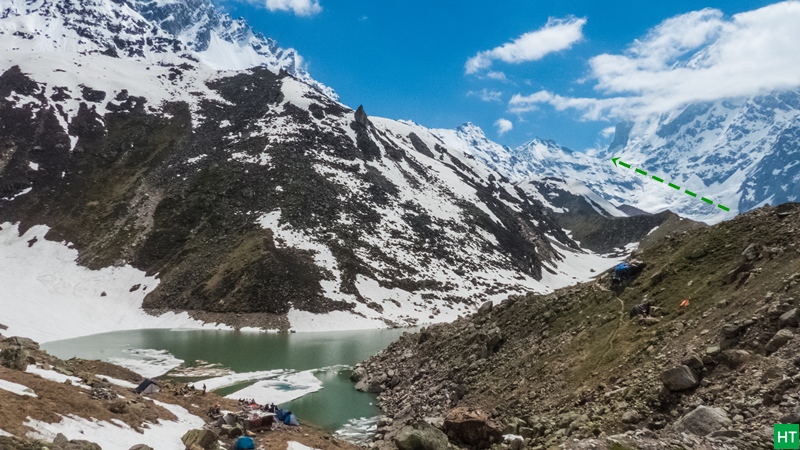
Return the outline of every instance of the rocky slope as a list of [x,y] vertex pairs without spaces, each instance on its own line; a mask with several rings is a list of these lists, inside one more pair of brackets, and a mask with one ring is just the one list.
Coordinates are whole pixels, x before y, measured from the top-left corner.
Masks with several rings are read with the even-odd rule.
[[[794,337],[798,324],[797,298],[800,281],[800,204],[790,203],[775,207],[763,207],[718,225],[671,233],[635,255],[643,272],[620,286],[611,284],[609,271],[595,280],[546,295],[513,296],[499,305],[485,304],[475,315],[406,335],[354,370],[358,388],[380,393],[381,406],[388,418],[382,419],[375,446],[386,449],[406,445],[409,435],[425,436],[444,449],[440,427],[452,442],[471,448],[555,448],[730,448],[757,449],[770,447],[773,423],[796,423],[800,417],[800,377],[796,357],[800,344]],[[648,300],[656,308],[647,319],[629,318],[632,307]],[[417,422],[424,419],[435,427]]]

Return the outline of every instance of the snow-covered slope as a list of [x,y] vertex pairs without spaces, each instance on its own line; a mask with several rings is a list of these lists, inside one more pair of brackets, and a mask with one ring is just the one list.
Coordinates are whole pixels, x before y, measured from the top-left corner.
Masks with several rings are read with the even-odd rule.
[[[653,213],[669,209],[692,219],[715,223],[767,203],[776,204],[797,200],[800,195],[800,91],[785,91],[751,98],[690,105],[634,123],[621,123],[617,125],[614,139],[609,148],[592,156],[564,148],[552,141],[534,140],[515,149],[510,149],[489,141],[478,128],[467,124],[455,131],[441,131],[443,136],[469,143],[473,155],[517,182],[554,177],[579,183],[617,206],[627,204]],[[612,163],[614,156],[649,173],[647,178]],[[683,193],[684,188],[716,201],[713,207]],[[648,178],[653,175],[682,187],[680,192]],[[717,203],[730,207],[730,213],[717,208]]]
[[[259,313],[263,326],[307,330],[361,328],[451,320],[489,299],[501,299],[513,292],[548,291],[582,279],[617,260],[583,252],[539,202],[473,155],[471,147],[414,123],[367,117],[363,109],[353,110],[322,93],[317,86],[268,64],[241,71],[216,71],[211,64],[191,60],[211,47],[188,46],[205,33],[192,25],[207,15],[158,22],[141,3],[18,4],[0,20],[7,34],[10,26],[25,26],[0,53],[5,69],[0,76],[0,128],[6,131],[0,149],[0,221],[15,224],[23,235],[36,225],[47,225],[46,238],[80,250],[75,263],[94,270],[130,265],[159,282],[145,297],[144,305],[155,310],[192,311],[193,317],[209,318],[208,313]],[[21,287],[14,305],[37,305]],[[61,42],[47,43],[57,32],[68,36]],[[101,25],[86,31],[86,16]],[[24,250],[26,244],[9,239],[7,244]],[[86,15],[77,14],[76,5],[87,7]],[[117,52],[105,52],[112,41]],[[160,2],[158,8],[179,4]]]
[[88,54],[102,54],[158,64],[201,64],[215,70],[240,70],[259,65],[265,66],[276,73],[280,70],[284,70],[315,87],[327,95],[336,98],[334,91],[311,78],[305,70],[302,59],[294,49],[281,49],[274,40],[253,31],[243,19],[233,20],[227,15],[219,13],[209,0],[76,0],[72,1],[22,0],[1,0],[0,5],[0,49],[8,51],[62,52]]
[[713,222],[731,217],[736,211],[744,212],[766,203],[777,204],[796,200],[800,192],[800,157],[800,91],[785,91],[751,98],[689,105],[648,121],[634,124],[625,147],[610,148],[599,157],[604,160],[618,155],[628,162],[713,199],[731,208],[731,213],[721,212],[677,192],[664,193],[660,186],[636,180],[642,191],[634,196],[638,201],[635,206],[655,208],[669,207],[680,213]]

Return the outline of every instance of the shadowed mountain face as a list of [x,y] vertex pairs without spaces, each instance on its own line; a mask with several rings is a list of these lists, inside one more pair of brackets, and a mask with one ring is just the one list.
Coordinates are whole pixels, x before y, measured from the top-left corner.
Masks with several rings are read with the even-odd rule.
[[[123,90],[124,82],[66,84],[65,72],[25,73],[26,61],[0,76],[0,126],[4,131],[0,177],[4,197],[0,222],[22,222],[21,231],[37,223],[51,226],[47,239],[72,242],[80,251],[80,263],[95,268],[128,263],[160,278],[159,286],[146,297],[145,307],[220,312],[254,312],[284,315],[292,310],[312,312],[346,311],[361,319],[396,324],[450,318],[489,298],[520,290],[543,290],[543,268],[559,266],[566,252],[582,252],[541,204],[468,155],[452,149],[423,127],[367,116],[363,109],[352,111],[286,73],[256,68],[221,77],[196,66],[137,65],[138,74],[183,96]],[[88,55],[95,74],[116,69],[117,59],[104,55]]]

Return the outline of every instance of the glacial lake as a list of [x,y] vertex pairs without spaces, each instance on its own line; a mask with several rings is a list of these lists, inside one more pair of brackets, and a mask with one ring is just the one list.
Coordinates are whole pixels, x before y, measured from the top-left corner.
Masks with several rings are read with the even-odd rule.
[[[156,329],[113,332],[42,344],[45,350],[62,359],[78,358],[108,360],[126,366],[146,376],[157,376],[184,361],[179,370],[188,367],[207,372],[211,369],[231,371],[237,374],[268,371],[288,370],[290,374],[306,371],[306,382],[312,373],[311,386],[317,390],[280,404],[294,412],[301,422],[307,421],[331,431],[351,434],[356,438],[362,437],[380,414],[375,395],[358,392],[350,380],[351,366],[379,352],[405,332],[413,332],[417,329],[394,329],[301,333],[270,333],[203,330],[176,330]],[[290,375],[285,381],[275,380],[270,388],[280,396],[285,394],[298,395],[308,390],[309,383],[295,382]],[[254,379],[232,384],[214,391],[222,395],[234,394],[240,390],[254,384]],[[174,378],[182,382],[196,382],[199,388],[203,379],[226,374],[212,373],[202,376],[195,373],[193,377]]]

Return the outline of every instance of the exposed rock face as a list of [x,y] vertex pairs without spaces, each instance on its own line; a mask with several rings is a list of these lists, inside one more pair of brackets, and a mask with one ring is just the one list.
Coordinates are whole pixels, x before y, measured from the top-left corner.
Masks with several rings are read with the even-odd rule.
[[701,405],[680,419],[678,426],[696,435],[704,436],[716,431],[720,430],[732,424],[731,420],[723,410],[719,408],[709,407]]
[[3,340],[2,342],[10,345],[17,346],[27,349],[31,349],[38,350],[39,348],[39,344],[31,339],[25,337],[13,336],[15,337],[10,337]]
[[455,408],[449,412],[445,418],[443,429],[447,436],[454,441],[472,448],[481,449],[486,449],[495,443],[499,443],[502,439],[502,435],[503,427],[489,416],[486,412],[479,410],[475,410],[468,408]]
[[698,385],[700,381],[695,372],[689,367],[685,365],[681,365],[665,371],[661,375],[661,380],[666,388],[672,391],[681,391],[693,388]]
[[[47,224],[50,239],[70,242],[79,252],[79,263],[94,269],[127,263],[159,278],[158,287],[146,291],[145,308],[287,316],[290,309],[312,313],[344,311],[378,324],[411,325],[450,314],[460,304],[472,311],[496,292],[525,289],[542,279],[543,263],[556,268],[564,259],[563,251],[581,252],[578,246],[535,199],[461,151],[444,147],[429,129],[383,119],[369,119],[362,108],[354,112],[283,72],[276,74],[262,67],[189,85],[189,80],[212,76],[195,65],[182,69],[184,75],[166,84],[176,92],[197,94],[159,99],[134,94],[134,88],[119,90],[99,89],[88,79],[80,86],[62,86],[47,77],[56,72],[30,73],[24,60],[0,74],[0,126],[12,130],[1,144],[0,195],[5,198],[0,220],[21,224],[21,233],[33,224]],[[370,296],[368,286],[407,291],[396,306],[383,296]],[[70,112],[66,123],[54,112],[60,109]],[[155,64],[142,74],[168,70]],[[60,97],[51,93],[53,84],[62,87]],[[100,104],[85,100],[99,98],[101,90],[106,96]],[[167,82],[153,73],[153,83]]]
[[411,425],[402,428],[394,438],[394,442],[399,450],[443,450],[447,449],[449,445],[447,436],[440,430],[424,421],[419,421]]

